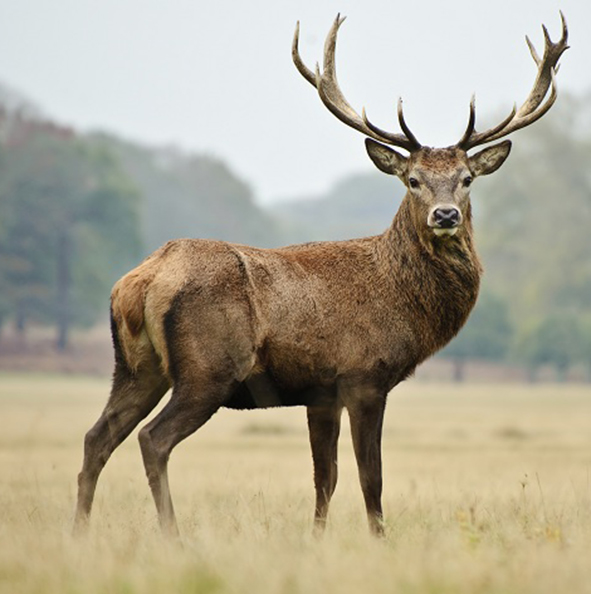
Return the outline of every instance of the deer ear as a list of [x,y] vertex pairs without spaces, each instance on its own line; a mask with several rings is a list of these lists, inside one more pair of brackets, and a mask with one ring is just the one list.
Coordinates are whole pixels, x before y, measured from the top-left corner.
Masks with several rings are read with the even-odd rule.
[[366,138],[365,143],[368,154],[372,161],[382,172],[398,176],[400,178],[404,178],[406,170],[408,159],[392,149],[369,138]]
[[511,141],[507,140],[500,143],[484,149],[469,157],[469,166],[474,177],[491,174],[500,168],[510,153],[511,147]]

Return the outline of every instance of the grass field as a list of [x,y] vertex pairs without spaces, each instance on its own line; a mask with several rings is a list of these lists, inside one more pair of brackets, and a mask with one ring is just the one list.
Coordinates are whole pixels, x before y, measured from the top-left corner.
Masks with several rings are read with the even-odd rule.
[[327,537],[318,541],[311,536],[313,497],[311,464],[303,409],[243,412],[221,411],[208,424],[174,451],[170,464],[171,484],[184,545],[164,542],[160,536],[135,434],[113,455],[99,483],[89,537],[77,541],[69,535],[84,434],[98,416],[108,393],[108,381],[80,378],[0,375],[0,470],[0,593],[171,593],[175,592],[272,594],[279,593],[460,593],[545,594],[591,592],[591,386],[434,385],[409,381],[390,395],[384,434],[384,500],[388,536],[382,543],[369,538],[346,422],[341,441],[341,470]]

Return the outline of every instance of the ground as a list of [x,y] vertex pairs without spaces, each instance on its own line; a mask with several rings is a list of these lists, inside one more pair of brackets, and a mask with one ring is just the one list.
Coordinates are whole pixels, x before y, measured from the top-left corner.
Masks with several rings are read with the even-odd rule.
[[184,545],[165,542],[160,536],[135,434],[114,454],[99,483],[90,533],[85,540],[70,537],[77,475],[81,463],[83,435],[99,415],[108,393],[107,380],[57,376],[2,374],[0,378],[0,469],[0,593],[119,594],[177,592],[351,594],[360,592],[545,594],[590,592],[589,555],[591,548],[591,385],[457,385],[411,381],[393,391],[389,399],[384,438],[384,504],[387,522],[387,539],[375,542],[368,534],[346,421],[341,440],[341,471],[326,537],[318,541],[311,536],[313,497],[311,464],[303,409],[243,412],[223,411],[173,452],[170,468],[171,484]]

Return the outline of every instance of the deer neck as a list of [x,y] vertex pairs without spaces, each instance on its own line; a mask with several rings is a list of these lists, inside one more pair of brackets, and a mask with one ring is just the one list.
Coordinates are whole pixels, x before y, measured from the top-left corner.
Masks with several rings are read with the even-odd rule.
[[441,238],[418,232],[413,221],[408,198],[404,199],[391,225],[377,240],[377,256],[380,268],[388,280],[393,300],[412,311],[418,332],[425,338],[426,357],[445,345],[461,328],[475,304],[479,289],[482,267],[474,247],[472,225],[469,211],[466,216],[462,232],[453,237]]

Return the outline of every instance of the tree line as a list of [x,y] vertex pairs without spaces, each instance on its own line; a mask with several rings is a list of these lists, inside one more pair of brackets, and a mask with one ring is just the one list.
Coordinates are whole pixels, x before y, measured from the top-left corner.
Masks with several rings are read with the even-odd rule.
[[[325,196],[296,200],[264,209],[257,204],[249,187],[223,162],[208,155],[191,155],[173,148],[150,148],[106,134],[83,134],[44,118],[34,111],[6,105],[0,115],[0,329],[10,322],[23,334],[32,323],[54,326],[57,349],[67,348],[71,327],[92,325],[107,310],[110,287],[117,278],[165,241],[177,237],[208,237],[267,247],[302,241],[344,238],[382,232],[388,225],[404,193],[400,183],[377,173],[353,175],[338,182]],[[527,368],[533,380],[540,366],[551,365],[562,378],[575,364],[591,372],[591,199],[591,110],[588,98],[563,97],[555,114],[516,136],[512,154],[499,175],[479,180],[473,191],[477,244],[486,268],[482,296],[463,331],[440,355],[454,361],[456,378],[462,379],[465,362],[474,359],[517,362]]]
[[51,122],[5,111],[2,116],[2,142],[0,146],[0,296],[0,325],[12,318],[19,332],[24,333],[31,322],[51,324],[56,327],[56,346],[62,350],[67,346],[70,327],[77,324],[88,325],[95,320],[99,308],[103,306],[105,290],[138,256],[140,249],[138,221],[140,216],[140,195],[113,155],[67,128]]
[[25,335],[30,325],[47,325],[55,327],[57,349],[67,348],[71,329],[77,326],[90,326],[107,312],[110,289],[115,280],[152,251],[170,239],[178,237],[207,237],[268,246],[280,244],[280,237],[270,216],[256,205],[249,188],[221,161],[212,157],[189,155],[173,149],[149,148],[103,134],[80,134],[70,128],[45,119],[30,110],[3,107],[0,119],[0,327],[12,322],[20,334]]

